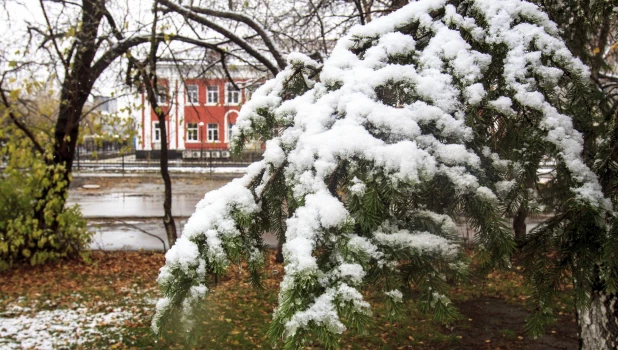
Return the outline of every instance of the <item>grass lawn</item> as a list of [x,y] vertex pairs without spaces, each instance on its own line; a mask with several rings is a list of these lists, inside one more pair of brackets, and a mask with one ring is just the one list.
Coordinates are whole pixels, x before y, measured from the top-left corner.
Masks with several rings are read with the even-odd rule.
[[[187,333],[180,330],[167,333],[165,339],[155,339],[149,327],[159,293],[155,281],[164,260],[163,254],[143,252],[95,252],[91,256],[92,262],[66,261],[35,268],[24,266],[0,274],[0,349],[43,349],[47,348],[92,349],[239,349],[272,348],[265,335],[276,303],[278,286],[283,274],[282,266],[275,263],[272,255],[265,273],[265,290],[253,290],[249,284],[246,273],[237,268],[231,268],[219,286],[205,300],[205,311],[197,322],[194,343],[190,346],[183,341]],[[461,312],[462,318],[449,327],[434,323],[429,315],[418,313],[413,302],[406,303],[406,316],[396,320],[385,319],[385,309],[376,294],[370,292],[365,295],[373,306],[373,323],[364,335],[345,333],[341,341],[342,349],[577,349],[576,325],[566,296],[559,322],[548,328],[546,336],[536,340],[526,337],[523,330],[525,319],[525,289],[519,267],[515,266],[510,272],[496,272],[481,276],[473,273],[467,282],[452,286],[450,296]]]

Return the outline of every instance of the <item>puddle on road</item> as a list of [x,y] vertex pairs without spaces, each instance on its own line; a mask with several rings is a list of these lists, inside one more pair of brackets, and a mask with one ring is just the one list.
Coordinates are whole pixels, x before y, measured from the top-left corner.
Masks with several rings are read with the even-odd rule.
[[[131,193],[114,193],[109,194],[69,196],[68,205],[78,204],[80,206],[82,213],[85,217],[155,217],[163,215],[163,195],[158,195]],[[195,210],[195,206],[203,197],[203,195],[192,195],[180,194],[173,196],[172,203],[172,208],[174,215],[183,216],[190,216]]]
[[[95,233],[89,248],[95,250],[151,250],[162,251],[164,242],[167,249],[169,247],[162,221],[149,219],[145,220],[118,221],[90,220],[88,224],[88,228]],[[277,246],[277,239],[273,234],[267,233],[263,235],[265,245],[273,248]],[[182,229],[187,221],[183,219],[176,219],[178,235],[182,235]],[[142,232],[147,231],[149,234]]]
[[[116,220],[112,221],[98,220],[89,220],[88,225],[88,229],[95,232],[90,248],[94,250],[154,250],[163,251],[163,241],[168,249],[168,244],[165,232],[162,223],[158,220],[137,220],[126,221]],[[179,233],[187,220],[178,220],[177,225],[179,228]],[[149,232],[148,234],[141,231]]]
[[[123,184],[120,179],[114,184],[113,179],[104,183],[100,190],[87,190],[73,189],[69,191],[68,205],[78,204],[81,208],[84,217],[156,217],[164,215],[162,206],[164,194],[163,185],[147,181],[132,183],[130,189],[126,188],[127,184]],[[195,205],[204,197],[205,193],[221,187],[231,180],[214,179],[196,183],[177,183],[173,185],[172,211],[175,216],[190,216],[195,210]]]
[[[151,182],[147,179],[142,179],[138,182],[130,182],[111,179],[106,179],[100,189],[87,190],[75,189],[70,190],[67,205],[79,204],[84,217],[88,220],[88,228],[95,233],[90,248],[108,250],[163,250],[162,240],[167,244],[166,234],[161,220],[155,217],[163,217],[163,189],[162,184]],[[175,183],[173,187],[172,212],[176,219],[177,231],[180,236],[186,220],[178,217],[189,217],[194,213],[196,204],[202,199],[207,192],[219,188],[228,183],[232,179],[217,179],[194,182],[185,179],[184,183]],[[277,241],[273,235],[264,234],[265,244],[276,247]],[[145,231],[157,237],[153,237],[141,231]]]
[[[89,227],[95,234],[91,249],[118,250],[163,250],[163,245],[160,239],[144,234],[141,230],[148,232],[162,239],[167,243],[166,235],[161,220],[153,218],[163,216],[163,192],[159,184],[140,182],[130,190],[109,188],[104,191],[70,191],[68,204],[78,204],[81,208],[83,214],[88,220]],[[172,202],[173,214],[178,217],[188,217],[194,213],[196,204],[201,200],[206,192],[223,186],[228,180],[212,180],[198,185],[190,184],[184,184],[177,187],[174,193]],[[474,231],[462,220],[457,226],[460,234],[465,242],[472,242],[474,238]],[[264,236],[266,245],[276,246],[277,240],[273,235],[267,234]],[[542,219],[532,218],[528,220],[528,231],[535,227]],[[186,220],[177,219],[178,232],[180,236]],[[137,221],[131,222],[127,225],[121,223],[123,217],[128,218],[138,218]]]

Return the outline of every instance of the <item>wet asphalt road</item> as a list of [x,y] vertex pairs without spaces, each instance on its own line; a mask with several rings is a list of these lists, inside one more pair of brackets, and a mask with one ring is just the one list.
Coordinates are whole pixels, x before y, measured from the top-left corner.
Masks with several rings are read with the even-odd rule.
[[[69,193],[68,205],[78,205],[88,222],[88,228],[96,233],[90,248],[108,250],[163,250],[163,244],[169,248],[162,221],[163,211],[164,187],[160,178],[157,174],[134,176],[115,174],[82,174],[75,177]],[[189,176],[185,175],[173,177],[173,189],[172,209],[176,222],[178,234],[182,234],[182,230],[189,216],[193,214],[196,204],[204,197],[205,193],[219,188],[240,175],[235,174],[217,176],[197,175]],[[275,247],[277,243],[276,237],[265,233],[264,238],[267,245]]]
[[[113,174],[83,174],[75,177],[70,190],[68,203],[79,205],[90,229],[95,232],[91,249],[118,250],[162,250],[165,241],[165,247],[169,249],[162,221],[163,211],[162,207],[164,188],[160,177],[156,174],[134,176]],[[222,176],[188,175],[173,177],[173,195],[172,208],[179,234],[182,234],[182,230],[189,216],[193,214],[195,206],[207,192],[221,187],[239,175],[231,174]],[[471,241],[475,234],[463,220],[458,226],[459,231],[464,239]],[[274,247],[278,242],[272,234],[265,234],[264,238],[267,245]],[[534,228],[542,220],[533,218],[528,220],[528,230]]]

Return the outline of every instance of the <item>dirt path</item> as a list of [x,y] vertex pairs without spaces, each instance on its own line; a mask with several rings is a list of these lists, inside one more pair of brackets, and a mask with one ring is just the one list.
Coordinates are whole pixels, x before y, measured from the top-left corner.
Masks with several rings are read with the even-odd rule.
[[493,298],[471,300],[457,305],[460,312],[468,319],[456,325],[454,331],[466,334],[461,339],[461,344],[455,347],[448,347],[448,349],[531,349],[536,350],[571,349],[578,349],[577,334],[577,326],[573,317],[563,316],[555,325],[548,327],[548,334],[536,340],[526,337],[524,329],[527,312],[502,300]]

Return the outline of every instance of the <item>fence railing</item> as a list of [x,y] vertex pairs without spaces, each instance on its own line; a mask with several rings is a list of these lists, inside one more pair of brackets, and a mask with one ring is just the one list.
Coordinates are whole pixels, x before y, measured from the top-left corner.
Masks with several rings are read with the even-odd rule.
[[76,148],[75,160],[79,159],[82,160],[102,160],[110,158],[115,158],[123,154],[127,155],[135,153],[135,147],[127,140],[115,141],[103,141],[97,144],[88,140],[82,144],[78,145]]
[[[79,147],[76,151],[76,156],[73,163],[73,168],[78,171],[85,170],[104,170],[128,172],[133,171],[157,171],[160,167],[160,163],[159,159],[137,159],[134,151],[123,148],[91,150],[87,150]],[[172,171],[199,172],[223,172],[227,171],[238,172],[243,170],[233,168],[244,168],[251,164],[252,162],[261,158],[261,154],[257,153],[253,154],[246,154],[241,160],[234,157],[226,158],[214,157],[214,152],[203,152],[199,158],[188,158],[170,159],[167,164]]]

